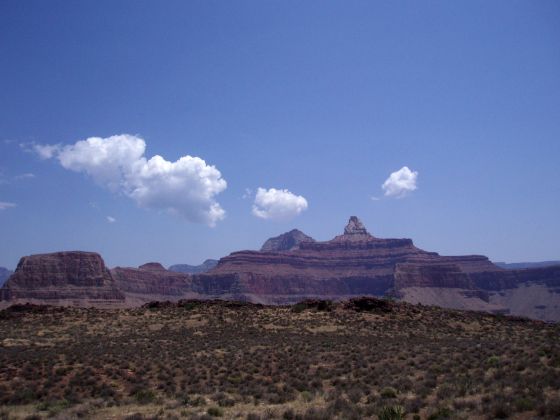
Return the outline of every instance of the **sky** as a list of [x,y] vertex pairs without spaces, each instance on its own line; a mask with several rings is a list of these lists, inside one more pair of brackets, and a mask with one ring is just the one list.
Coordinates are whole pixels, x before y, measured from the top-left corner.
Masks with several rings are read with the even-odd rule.
[[36,1],[1,0],[0,12],[0,265],[13,269],[21,256],[63,250],[99,251],[109,266],[136,266],[149,261],[196,264],[243,249],[258,249],[265,240],[296,227],[318,240],[327,240],[341,233],[350,215],[357,215],[375,237],[410,237],[418,247],[445,255],[482,254],[497,262],[560,260],[560,5],[557,1],[211,1]]

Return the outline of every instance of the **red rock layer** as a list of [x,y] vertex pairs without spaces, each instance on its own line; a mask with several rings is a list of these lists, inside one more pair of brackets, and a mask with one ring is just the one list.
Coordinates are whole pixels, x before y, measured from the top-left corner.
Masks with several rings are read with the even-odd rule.
[[126,293],[131,293],[145,295],[162,295],[180,297],[191,291],[191,276],[186,274],[169,271],[164,268],[158,263],[150,263],[142,265],[138,268],[126,268],[118,267],[111,270],[111,273],[119,289]]
[[72,252],[60,252],[49,254],[32,255],[21,258],[16,270],[0,291],[0,300],[40,300],[45,302],[66,300],[79,303],[112,302],[122,302],[124,297],[115,284],[100,255],[96,253],[76,251]]

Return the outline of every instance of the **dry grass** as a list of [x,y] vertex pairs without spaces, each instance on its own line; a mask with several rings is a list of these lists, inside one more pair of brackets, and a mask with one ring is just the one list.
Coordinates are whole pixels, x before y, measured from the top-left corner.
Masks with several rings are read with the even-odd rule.
[[55,418],[211,418],[271,418],[297,419],[405,418],[439,419],[448,418],[560,418],[560,326],[520,319],[402,304],[360,312],[338,305],[319,310],[300,305],[294,308],[188,302],[180,305],[161,305],[151,308],[108,310],[36,307],[20,308],[0,312],[0,418],[50,417]]

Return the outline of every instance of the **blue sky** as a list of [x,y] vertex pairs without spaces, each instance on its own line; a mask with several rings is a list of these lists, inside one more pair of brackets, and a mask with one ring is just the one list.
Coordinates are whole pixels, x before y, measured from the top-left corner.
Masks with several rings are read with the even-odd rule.
[[[4,1],[0,3],[0,258],[0,265],[14,268],[20,256],[43,252],[80,249],[100,252],[109,265],[137,265],[149,261],[193,264],[237,250],[258,248],[265,239],[296,227],[321,241],[340,233],[350,215],[358,215],[375,236],[413,238],[418,247],[444,254],[486,254],[496,261],[560,260],[560,4],[555,1],[383,2],[361,1],[162,1]],[[113,167],[92,166],[98,149],[92,146],[85,151],[75,143],[98,136],[103,146],[111,137],[125,134],[145,144],[144,152]],[[391,174],[406,166],[417,176],[399,195],[387,196],[381,186]],[[192,197],[186,187],[174,196],[171,187],[175,179],[200,189],[208,178],[191,178],[212,170],[215,166],[212,188]],[[162,156],[174,179],[144,175],[154,155]],[[174,163],[183,156],[199,157],[206,162],[195,175]],[[204,211],[217,204],[225,213],[210,227]],[[38,146],[57,145],[51,159],[41,159]],[[262,207],[252,211],[256,198]],[[111,168],[118,172],[108,181]]]

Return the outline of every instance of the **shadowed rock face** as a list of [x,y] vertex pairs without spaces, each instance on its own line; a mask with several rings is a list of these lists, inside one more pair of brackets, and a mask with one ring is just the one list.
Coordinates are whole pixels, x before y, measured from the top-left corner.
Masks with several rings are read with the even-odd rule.
[[313,238],[296,229],[294,229],[289,232],[283,234],[273,238],[268,239],[263,245],[259,251],[264,252],[287,251],[292,250],[298,247],[300,243],[305,242],[316,242]]
[[17,300],[35,301],[33,300],[59,304],[88,305],[100,305],[123,302],[124,296],[116,286],[100,255],[96,253],[76,251],[73,252],[61,252],[28,256],[21,258],[15,272],[0,290],[0,300],[19,301]]

